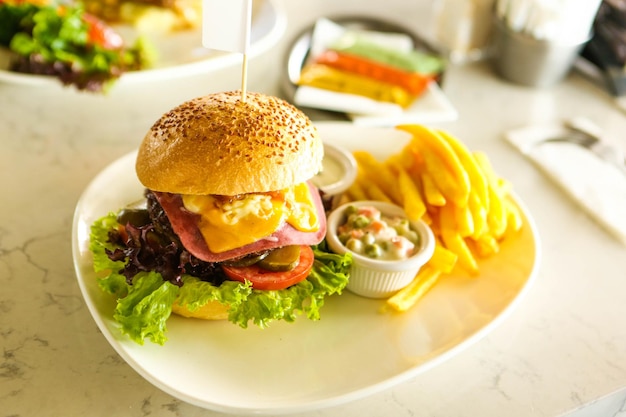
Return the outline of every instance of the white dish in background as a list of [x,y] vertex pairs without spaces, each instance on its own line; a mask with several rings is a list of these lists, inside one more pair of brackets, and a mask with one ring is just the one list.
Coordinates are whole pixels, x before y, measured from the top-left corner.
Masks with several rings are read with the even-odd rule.
[[312,60],[346,32],[352,30],[358,30],[372,40],[402,50],[418,49],[435,52],[419,38],[402,28],[389,23],[369,18],[355,18],[340,18],[335,21],[324,18],[319,19],[313,27],[307,30],[296,39],[291,48],[287,62],[287,78],[286,91],[295,104],[299,106],[344,113],[356,124],[366,126],[390,126],[406,123],[434,123],[452,121],[458,119],[458,112],[436,82],[431,82],[428,87],[409,107],[404,109],[396,104],[377,101],[363,96],[341,93],[308,86],[298,86],[297,83],[302,69],[308,61]]
[[[157,61],[152,69],[124,73],[117,82],[117,85],[143,83],[180,78],[209,72],[236,64],[242,60],[240,54],[222,52],[208,49],[202,46],[202,28],[192,30],[160,35],[153,34],[148,37],[157,50]],[[286,15],[278,6],[276,0],[255,0],[255,5],[251,28],[249,57],[255,57],[273,47],[281,38],[286,28]],[[56,77],[50,76],[25,74],[9,71],[9,52],[0,48],[0,82],[36,86],[40,86],[61,83]],[[119,30],[126,39],[131,40],[138,35],[131,27],[120,27]]]
[[[301,317],[294,323],[278,322],[263,330],[252,327],[245,330],[225,321],[211,322],[173,317],[167,322],[169,339],[163,347],[150,343],[140,346],[121,334],[113,318],[114,300],[99,290],[88,249],[90,224],[96,219],[142,197],[143,188],[136,178],[134,168],[135,154],[129,154],[111,164],[96,177],[86,189],[76,207],[72,237],[73,253],[78,282],[88,308],[104,336],[121,357],[142,376],[160,389],[188,403],[222,412],[275,415],[296,413],[340,404],[384,390],[425,372],[464,350],[501,324],[523,297],[534,280],[539,258],[539,241],[532,218],[520,200],[516,200],[524,217],[525,226],[516,238],[503,242],[499,255],[479,261],[480,277],[456,273],[438,283],[414,308],[403,314],[380,314],[381,300],[370,300],[345,291],[343,295],[329,297],[321,312],[321,321],[313,322]],[[324,140],[351,150],[366,150],[381,158],[400,150],[409,138],[405,132],[387,128],[362,128],[349,123],[316,123]]]
[[[447,122],[457,119],[458,114],[436,82],[431,82],[419,98],[412,103],[410,107],[403,111],[395,105],[388,103],[377,102],[371,99],[350,94],[346,94],[305,86],[298,87],[293,100],[298,106],[309,107],[340,112],[344,112],[356,125],[377,127],[416,123],[421,124]],[[356,109],[361,111],[355,113]]]

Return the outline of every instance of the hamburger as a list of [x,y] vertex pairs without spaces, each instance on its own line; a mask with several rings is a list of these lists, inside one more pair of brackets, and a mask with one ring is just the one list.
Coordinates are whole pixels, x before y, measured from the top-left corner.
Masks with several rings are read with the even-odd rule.
[[310,181],[322,168],[323,144],[314,125],[301,111],[279,98],[256,93],[247,93],[244,101],[239,90],[203,96],[183,103],[162,116],[151,128],[139,146],[135,166],[137,178],[145,188],[142,204],[124,208],[99,219],[92,225],[90,246],[101,289],[118,297],[114,317],[123,332],[139,343],[148,338],[157,343],[165,343],[165,323],[172,312],[185,317],[211,320],[227,319],[244,328],[251,322],[263,328],[274,320],[294,321],[299,313],[317,321],[325,296],[341,293],[347,282],[351,260],[349,256],[330,253],[325,246],[326,219],[320,193]]

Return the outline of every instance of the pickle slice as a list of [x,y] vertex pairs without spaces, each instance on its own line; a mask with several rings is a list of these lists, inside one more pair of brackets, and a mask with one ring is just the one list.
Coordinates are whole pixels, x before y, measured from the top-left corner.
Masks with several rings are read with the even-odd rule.
[[269,271],[288,271],[293,269],[298,265],[300,257],[300,245],[290,245],[273,250],[267,257],[258,262],[258,266]]
[[223,264],[228,266],[239,267],[244,267],[252,265],[260,261],[269,255],[272,251],[263,251],[255,253],[231,260],[224,261]]

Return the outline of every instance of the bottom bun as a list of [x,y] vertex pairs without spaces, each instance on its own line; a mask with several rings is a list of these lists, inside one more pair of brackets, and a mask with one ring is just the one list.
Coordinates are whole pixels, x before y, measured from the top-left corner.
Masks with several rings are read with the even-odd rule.
[[223,320],[228,318],[228,306],[216,301],[210,301],[205,305],[191,312],[186,306],[182,306],[175,301],[172,307],[172,312],[178,315],[189,318],[196,318],[206,320]]

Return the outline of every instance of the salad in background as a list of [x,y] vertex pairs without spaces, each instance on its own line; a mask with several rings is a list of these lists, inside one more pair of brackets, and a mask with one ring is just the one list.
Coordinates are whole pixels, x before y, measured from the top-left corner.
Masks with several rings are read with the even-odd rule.
[[80,90],[94,92],[105,92],[124,72],[140,70],[149,67],[153,61],[153,51],[151,46],[143,37],[139,37],[132,45],[126,45],[124,40],[118,32],[102,20],[86,12],[81,3],[67,3],[13,0],[0,0],[0,47],[9,54],[9,71],[41,75],[55,76],[65,85],[71,85]]
[[83,3],[86,11],[109,23],[124,23],[133,25],[141,32],[147,31],[154,32],[170,32],[200,27],[202,19],[202,0],[78,0]]

